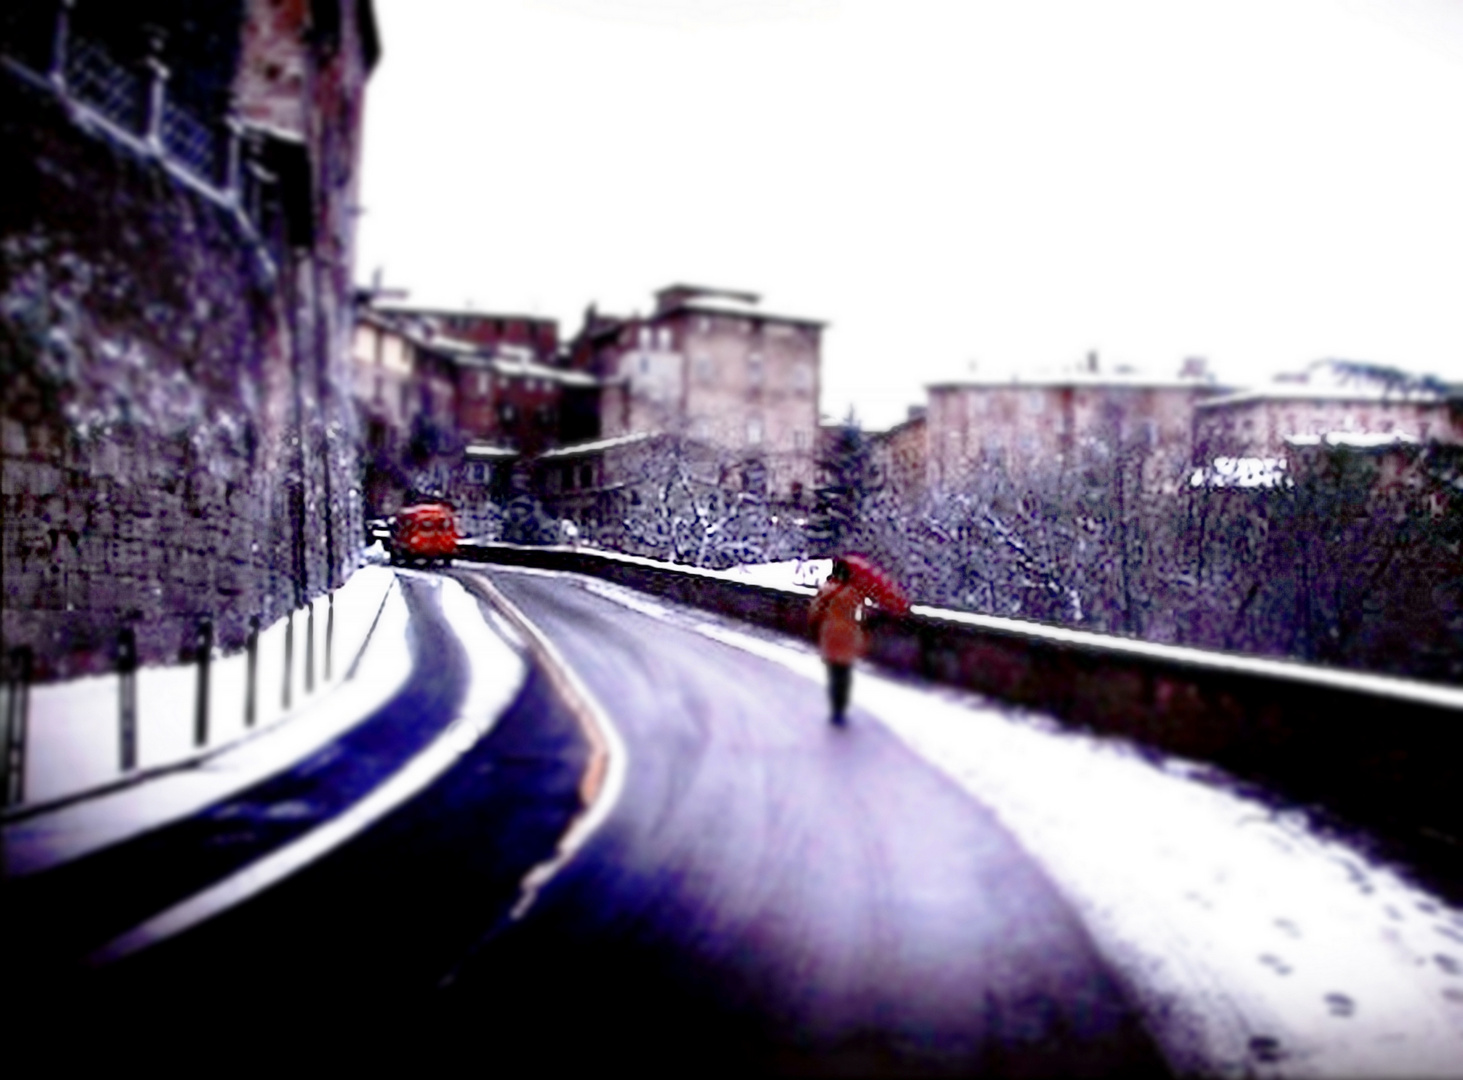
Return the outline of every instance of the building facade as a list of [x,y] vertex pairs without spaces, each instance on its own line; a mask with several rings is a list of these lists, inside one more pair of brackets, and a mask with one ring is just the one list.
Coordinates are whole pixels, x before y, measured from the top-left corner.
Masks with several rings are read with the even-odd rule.
[[1139,462],[1145,490],[1174,493],[1183,485],[1192,454],[1193,422],[1196,404],[1215,393],[1214,385],[1195,364],[1189,366],[1191,374],[1172,379],[1152,379],[1125,372],[1102,374],[1093,359],[1084,371],[1061,377],[996,380],[968,379],[929,386],[926,484],[932,489],[953,490],[972,482],[982,469],[997,469],[1019,482],[1117,455]]
[[1195,466],[1204,466],[1219,457],[1270,459],[1284,459],[1290,447],[1322,440],[1436,442],[1463,443],[1463,425],[1454,391],[1438,382],[1336,361],[1321,361],[1300,372],[1282,376],[1266,386],[1218,396],[1198,404],[1195,423]]
[[651,315],[615,318],[589,311],[569,350],[569,366],[604,380],[619,379],[624,387],[618,402],[607,396],[604,433],[666,432],[705,444],[733,464],[735,481],[780,500],[796,502],[809,497],[814,483],[823,322],[811,319],[780,315],[761,310],[757,295],[676,284],[659,291]]

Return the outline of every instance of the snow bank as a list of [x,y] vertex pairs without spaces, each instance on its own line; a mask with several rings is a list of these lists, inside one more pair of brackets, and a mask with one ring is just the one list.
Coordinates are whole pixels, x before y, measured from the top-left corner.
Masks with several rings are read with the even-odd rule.
[[817,587],[826,579],[831,569],[831,559],[819,559],[803,560],[794,559],[773,563],[740,565],[723,572],[723,576],[759,585],[778,587],[802,586]]
[[[254,731],[275,725],[341,684],[362,647],[394,579],[389,569],[368,565],[356,571],[332,598],[325,597],[260,631],[258,639]],[[36,686],[30,692],[24,804],[34,805],[77,794],[114,782],[124,775],[120,768],[120,678],[114,674]],[[136,674],[137,767],[140,771],[177,763],[198,755],[201,749],[193,741],[199,670],[196,664],[142,667]],[[208,749],[220,747],[252,733],[245,725],[247,659],[242,651],[225,656],[215,651],[209,671]],[[307,657],[313,660],[313,684],[306,686]],[[286,644],[290,679],[286,696]],[[331,664],[326,678],[327,642]]]

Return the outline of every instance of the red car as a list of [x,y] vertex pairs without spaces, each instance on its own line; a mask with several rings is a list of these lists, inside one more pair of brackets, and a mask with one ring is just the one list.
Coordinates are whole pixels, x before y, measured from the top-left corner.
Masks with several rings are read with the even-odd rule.
[[444,561],[456,556],[459,536],[455,515],[451,506],[443,503],[426,503],[402,507],[393,519],[388,547],[392,564],[397,565],[426,561]]

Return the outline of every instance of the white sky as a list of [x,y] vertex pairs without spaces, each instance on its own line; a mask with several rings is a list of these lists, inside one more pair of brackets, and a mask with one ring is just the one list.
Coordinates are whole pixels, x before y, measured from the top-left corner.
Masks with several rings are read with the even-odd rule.
[[1207,355],[1222,377],[1245,382],[1328,355],[1370,360],[1463,379],[1463,5],[1452,0],[884,0],[375,0],[385,54],[368,91],[358,279],[382,266],[388,284],[410,289],[412,301],[556,315],[567,338],[590,302],[613,314],[649,309],[653,289],[679,280],[759,291],[771,310],[826,319],[823,411],[839,416],[852,404],[868,426],[887,426],[924,398],[923,383],[964,373],[1066,365],[1095,347],[1105,360],[1170,374],[1184,355]]

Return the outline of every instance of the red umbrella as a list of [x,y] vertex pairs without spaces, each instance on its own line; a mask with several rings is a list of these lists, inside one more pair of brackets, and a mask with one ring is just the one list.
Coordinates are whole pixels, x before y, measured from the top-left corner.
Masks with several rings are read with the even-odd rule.
[[850,569],[850,583],[864,595],[889,612],[899,615],[907,614],[909,607],[909,601],[888,573],[863,555],[851,554],[843,556]]

